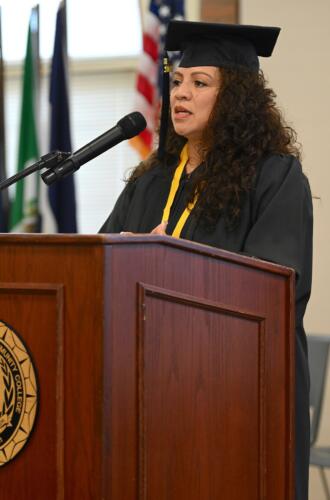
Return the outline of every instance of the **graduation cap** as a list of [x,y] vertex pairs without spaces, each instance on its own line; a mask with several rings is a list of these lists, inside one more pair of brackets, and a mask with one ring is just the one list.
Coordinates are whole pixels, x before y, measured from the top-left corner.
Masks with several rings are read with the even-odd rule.
[[165,147],[169,105],[169,67],[167,51],[179,51],[183,52],[179,67],[211,66],[252,71],[259,71],[259,61],[258,56],[267,57],[271,56],[281,28],[275,27],[197,22],[179,21],[169,21],[165,42],[163,100],[161,119],[159,147],[159,156],[162,157]]

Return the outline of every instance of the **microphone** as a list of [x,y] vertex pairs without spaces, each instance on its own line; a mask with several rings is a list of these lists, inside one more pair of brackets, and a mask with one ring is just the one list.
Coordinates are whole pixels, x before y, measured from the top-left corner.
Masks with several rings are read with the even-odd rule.
[[78,150],[63,162],[41,174],[43,180],[48,186],[61,178],[74,172],[80,168],[80,166],[88,162],[124,140],[131,138],[137,135],[146,128],[146,121],[142,114],[138,112],[132,112],[124,117],[112,128],[90,142]]

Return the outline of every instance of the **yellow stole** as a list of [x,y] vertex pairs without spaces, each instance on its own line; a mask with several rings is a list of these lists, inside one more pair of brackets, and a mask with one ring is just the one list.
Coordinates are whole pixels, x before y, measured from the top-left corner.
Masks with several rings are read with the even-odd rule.
[[[179,186],[181,176],[184,170],[186,164],[188,160],[188,148],[187,143],[183,148],[180,155],[180,163],[176,169],[173,177],[169,194],[163,213],[162,219],[162,223],[168,222],[171,208],[177,191]],[[187,206],[181,215],[172,234],[173,238],[174,237],[180,238],[181,232],[184,225],[191,212],[195,205],[197,201],[198,196],[196,194],[194,201]]]

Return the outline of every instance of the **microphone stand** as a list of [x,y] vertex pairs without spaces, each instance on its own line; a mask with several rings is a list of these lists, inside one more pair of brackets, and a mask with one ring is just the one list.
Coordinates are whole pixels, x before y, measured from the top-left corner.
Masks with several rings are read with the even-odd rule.
[[8,178],[0,182],[0,191],[6,188],[20,180],[36,171],[38,171],[44,168],[51,169],[60,164],[72,154],[68,152],[55,151],[44,155],[43,155],[39,161]]

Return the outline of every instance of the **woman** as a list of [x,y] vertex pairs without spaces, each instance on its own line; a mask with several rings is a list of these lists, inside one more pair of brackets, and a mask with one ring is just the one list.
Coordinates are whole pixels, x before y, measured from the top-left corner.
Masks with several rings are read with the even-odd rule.
[[278,28],[268,28],[181,22],[170,22],[166,42],[168,50],[184,50],[182,59],[172,78],[169,125],[166,127],[167,109],[163,110],[159,152],[154,153],[133,171],[110,216],[100,231],[166,234],[188,239],[236,252],[241,252],[294,268],[296,272],[296,499],[303,500],[308,498],[309,433],[309,382],[305,333],[303,327],[303,317],[310,294],[312,255],[312,203],[308,182],[301,169],[299,149],[296,144],[295,132],[286,125],[274,102],[275,94],[267,86],[259,66],[258,55],[270,56],[279,32]]

